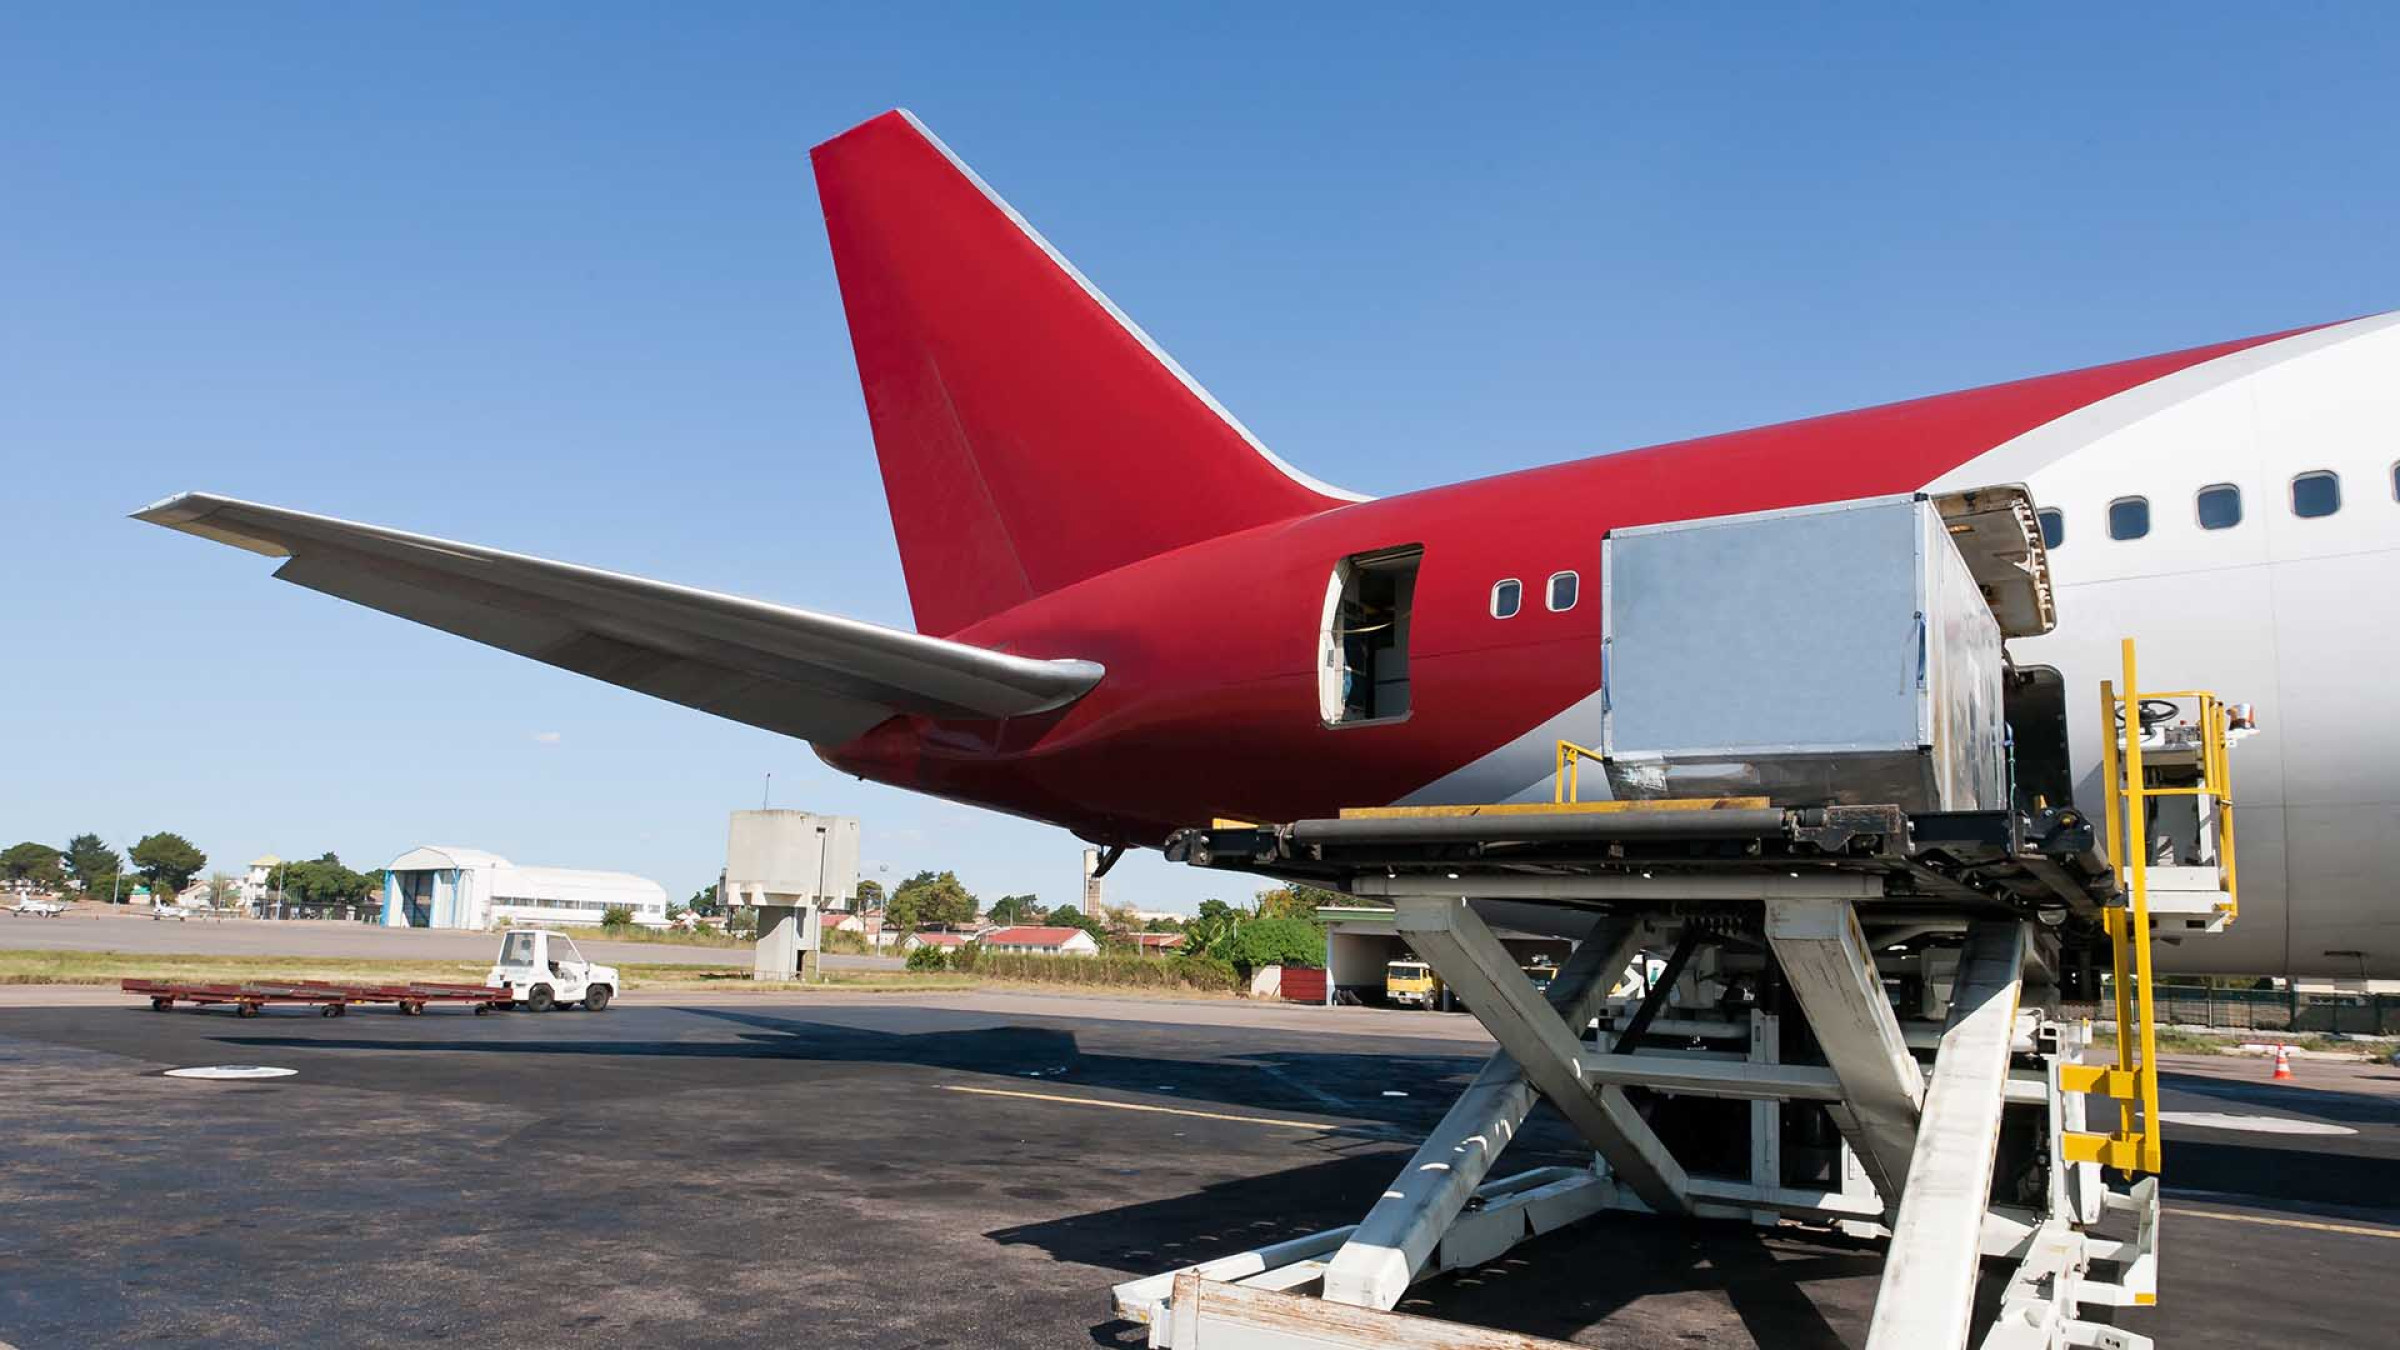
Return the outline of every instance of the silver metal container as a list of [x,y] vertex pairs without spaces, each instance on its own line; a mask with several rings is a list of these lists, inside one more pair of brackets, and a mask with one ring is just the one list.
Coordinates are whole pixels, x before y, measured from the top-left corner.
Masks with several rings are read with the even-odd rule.
[[2001,630],[1932,500],[1904,495],[1615,530],[1603,542],[1604,707],[1602,745],[1611,790],[1619,798],[1765,796],[1775,805],[1895,804],[1912,811],[1999,809],[2007,804]]

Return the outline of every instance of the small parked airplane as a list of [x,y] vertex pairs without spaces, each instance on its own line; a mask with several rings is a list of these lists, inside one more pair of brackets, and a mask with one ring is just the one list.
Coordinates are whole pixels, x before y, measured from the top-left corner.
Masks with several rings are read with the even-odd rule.
[[[1271,452],[910,114],[892,111],[815,148],[814,165],[918,632],[196,492],[162,500],[138,518],[285,560],[277,577],[648,694],[810,741],[827,763],[860,776],[1057,824],[1103,846],[1158,846],[1171,830],[1221,817],[1281,821],[1363,804],[1546,800],[1557,739],[1589,740],[1601,697],[1600,538],[1621,527],[1892,494],[2025,484],[2040,503],[2062,622],[2016,649],[2093,707],[2123,634],[2142,638],[2146,671],[2255,702],[2261,729],[2239,756],[2244,921],[2223,938],[2166,952],[2168,968],[2354,976],[2400,974],[2400,724],[2383,704],[2380,673],[2400,663],[2400,625],[2370,620],[2400,582],[2400,312],[1371,499],[1313,479]],[[2097,781],[2098,729],[2074,718],[2076,782]]]
[[65,902],[41,899],[28,896],[19,899],[5,911],[13,916],[53,918],[63,915],[69,907]]

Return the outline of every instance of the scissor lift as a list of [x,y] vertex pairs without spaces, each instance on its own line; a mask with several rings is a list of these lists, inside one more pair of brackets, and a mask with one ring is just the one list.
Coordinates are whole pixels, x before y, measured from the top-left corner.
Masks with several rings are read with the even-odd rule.
[[[1601,1210],[1836,1228],[1888,1244],[1868,1342],[1872,1350],[1965,1346],[1987,1259],[2016,1262],[1978,1344],[2137,1350],[2148,1338],[2102,1323],[2092,1311],[2156,1300],[2159,1166],[2144,852],[2154,799],[2180,788],[2142,757],[2167,734],[2142,719],[2130,643],[2121,694],[2104,686],[2111,818],[2107,857],[2086,829],[2030,838],[2016,812],[1907,814],[1893,807],[1777,808],[1755,799],[1584,803],[1573,799],[1578,747],[1561,746],[1557,801],[1544,805],[1346,811],[1340,818],[1186,831],[1169,855],[1193,864],[1333,885],[1393,903],[1396,930],[1462,997],[1500,1046],[1359,1223],[1116,1286],[1118,1314],[1147,1324],[1152,1347],[1219,1349],[1544,1343],[1390,1313],[1415,1281],[1476,1264]],[[1490,1179],[1537,1097],[1547,1099],[1595,1152],[1589,1167],[1555,1167]],[[2096,1060],[2087,1022],[2059,1016],[2078,947],[2106,946],[2119,1010],[2116,1054]],[[1576,953],[1538,995],[1491,928],[1535,914],[1581,926]],[[2189,784],[2203,801],[2228,802],[2225,705],[2199,700]],[[1668,1145],[1747,1136],[1746,1166],[1725,1174]],[[1611,1002],[1610,986],[1643,951],[1669,954],[1640,999]],[[2230,827],[2209,857],[2229,905]],[[2093,1129],[2093,1097],[2116,1105],[2105,1131]]]

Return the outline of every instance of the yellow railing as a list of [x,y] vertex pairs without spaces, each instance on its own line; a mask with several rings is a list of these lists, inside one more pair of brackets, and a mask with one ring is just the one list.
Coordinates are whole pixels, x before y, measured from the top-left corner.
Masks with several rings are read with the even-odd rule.
[[1605,756],[1599,751],[1562,739],[1557,742],[1556,763],[1554,774],[1554,804],[1578,803],[1579,799],[1579,764],[1586,759],[1604,763]]
[[2170,691],[2142,691],[2126,705],[2138,711],[2138,701],[2188,699],[2196,701],[2202,775],[2199,784],[2186,787],[2143,786],[2142,797],[2192,796],[2199,799],[2198,809],[2214,813],[2216,853],[2225,879],[2226,898],[2218,907],[2229,923],[2238,917],[2238,879],[2235,861],[2234,804],[2230,778],[2229,743],[2230,718],[2228,708],[2209,690],[2178,690]]
[[[2109,859],[2123,885],[2124,903],[2103,910],[2104,928],[2110,939],[2117,1034],[2114,1065],[2064,1065],[2060,1070],[2062,1090],[2108,1096],[2119,1104],[2115,1134],[2071,1133],[2061,1143],[2067,1162],[2099,1162],[2128,1171],[2156,1173],[2161,1167],[2149,907],[2149,802],[2154,798],[2189,795],[2199,799],[2195,806],[2215,811],[2217,859],[2225,878],[2226,898],[2220,907],[2229,921],[2238,911],[2228,740],[2229,712],[2211,691],[2145,691],[2138,686],[2134,641],[2122,642],[2122,694],[2110,680],[2101,684],[2102,769],[2106,795],[2106,840]],[[2201,782],[2188,788],[2149,785],[2143,762],[2141,703],[2146,699],[2197,699]]]

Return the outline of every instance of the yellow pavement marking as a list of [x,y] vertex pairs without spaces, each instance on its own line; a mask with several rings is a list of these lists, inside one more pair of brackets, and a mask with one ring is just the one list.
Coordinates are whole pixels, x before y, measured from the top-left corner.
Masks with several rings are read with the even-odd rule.
[[959,1085],[942,1085],[944,1090],[981,1095],[1033,1100],[1137,1112],[1153,1113],[1282,1128],[1333,1131],[1344,1127],[1327,1123],[1205,1111],[1066,1095]]
[[2244,1223],[2400,1240],[2400,1228],[2374,1227],[2252,1215],[2170,1206],[2165,1212],[2181,1216],[2205,1218]]

